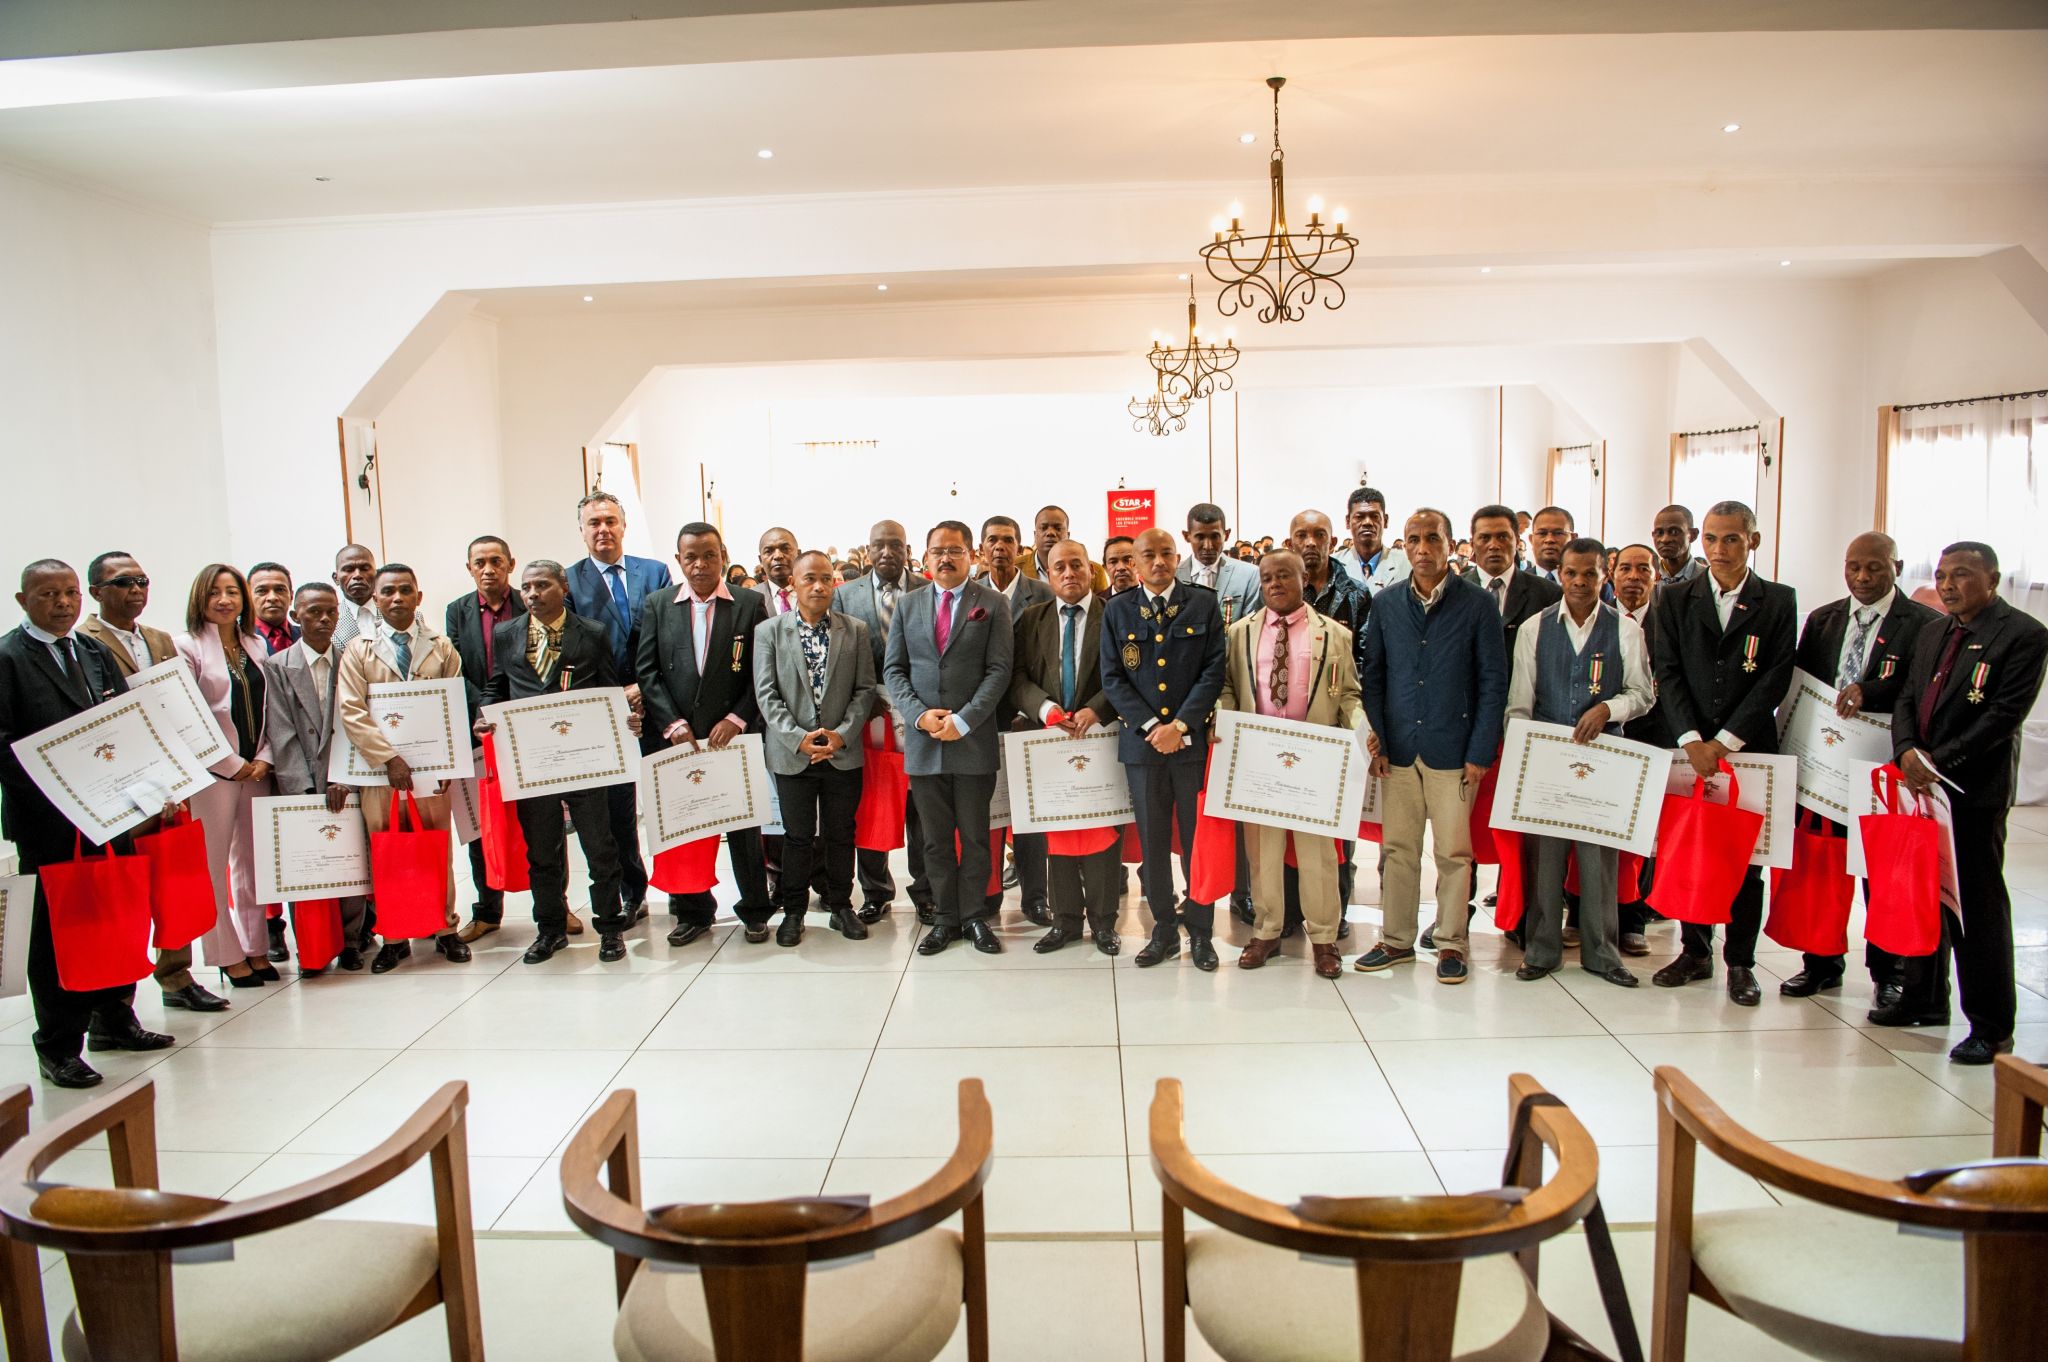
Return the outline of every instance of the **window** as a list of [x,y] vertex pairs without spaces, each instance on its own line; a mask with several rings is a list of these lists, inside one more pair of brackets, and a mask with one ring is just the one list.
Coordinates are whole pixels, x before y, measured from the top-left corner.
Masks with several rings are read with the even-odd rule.
[[2044,515],[2042,460],[2048,457],[2048,393],[2016,397],[1890,409],[1882,481],[1881,522],[1898,543],[1908,582],[1931,582],[1943,546],[1964,538],[1989,543],[1999,554],[2007,599],[2038,616],[2048,612],[2043,583],[2048,581],[2048,515]]
[[656,549],[651,526],[642,501],[637,444],[606,442],[593,451],[586,449],[586,468],[595,463],[591,490],[603,490],[618,498],[626,519],[626,551],[639,556],[664,557]]
[[1603,532],[1599,483],[1598,447],[1590,444],[1551,449],[1546,502],[1570,511],[1576,534],[1597,537]]
[[1737,500],[1759,512],[1759,427],[1752,426],[1714,431],[1680,433],[1673,437],[1669,500],[1692,511],[1696,519],[1703,518],[1708,508],[1720,501]]

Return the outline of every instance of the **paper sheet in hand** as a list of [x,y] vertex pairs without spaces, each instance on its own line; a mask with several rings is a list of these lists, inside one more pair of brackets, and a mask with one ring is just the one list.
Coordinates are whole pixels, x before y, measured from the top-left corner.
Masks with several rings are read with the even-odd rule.
[[1383,782],[1371,773],[1372,759],[1368,744],[1370,735],[1369,726],[1362,726],[1356,732],[1356,739],[1359,750],[1366,764],[1366,775],[1360,810],[1360,823],[1365,824],[1382,824],[1384,816],[1383,795]]
[[1802,670],[1795,670],[1791,688],[1778,711],[1781,752],[1799,760],[1797,804],[1837,823],[1846,822],[1856,802],[1852,778],[1852,766],[1888,761],[1892,751],[1890,716],[1861,714],[1845,720],[1836,713],[1839,691]]
[[[1752,866],[1789,869],[1792,863],[1798,761],[1792,755],[1731,753],[1723,759],[1736,771],[1740,790],[1740,807],[1766,815],[1750,860]],[[1674,751],[1665,794],[1691,796],[1695,773],[1682,751]],[[1728,779],[1719,773],[1707,783],[1706,796],[1724,804],[1728,798]]]
[[[466,695],[461,677],[371,684],[367,687],[368,708],[398,756],[404,759],[417,781],[425,781],[424,792],[432,794],[435,781],[470,777],[474,774]],[[337,723],[328,773],[328,781],[354,787],[381,786],[389,783],[382,767],[369,765],[349,741],[345,730]]]
[[11,748],[28,776],[59,811],[98,845],[160,813],[168,801],[183,801],[212,782],[213,777],[158,714],[155,706],[146,696],[129,691],[17,742]]
[[[252,800],[257,893],[262,903],[300,902],[370,893],[370,872],[366,831],[359,796],[352,794],[339,814],[328,811],[325,794],[267,797]],[[387,798],[380,792],[372,798]]]
[[1058,728],[1003,734],[1002,743],[1011,825],[1015,832],[1035,833],[1119,825],[1134,821],[1128,777],[1118,757],[1118,726],[1097,727],[1077,738]]
[[0,878],[0,998],[20,996],[27,990],[26,963],[30,945],[31,919],[35,889],[35,876],[26,875]]
[[676,745],[642,759],[639,784],[640,803],[652,852],[658,854],[678,845],[734,829],[763,826],[772,813],[772,788],[757,734],[742,734],[720,750],[701,744],[694,752],[689,744]]
[[1228,710],[1217,713],[1215,729],[1219,737],[1210,754],[1204,811],[1211,816],[1348,839],[1356,837],[1368,774],[1366,757],[1354,730]]
[[1013,819],[1013,810],[1008,781],[1007,761],[1003,749],[999,744],[998,751],[998,763],[994,788],[991,799],[989,824],[991,831],[1011,827]]
[[210,710],[203,701],[191,672],[181,657],[173,657],[128,677],[128,691],[145,695],[156,713],[186,745],[194,757],[205,765],[221,758],[226,751],[226,744]]
[[[1851,788],[1860,793],[1847,820],[1846,872],[1857,879],[1867,878],[1868,872],[1859,816],[1889,812],[1879,793],[1871,788],[1871,772],[1882,768],[1883,762],[1857,762],[1851,770]],[[1952,809],[1948,789],[1937,781],[1929,796],[1934,816],[1941,831],[1939,846],[1942,904],[1946,910],[1960,917],[1959,883],[1957,878]],[[1918,811],[1919,805],[1901,781],[1900,789],[1901,811]]]
[[1590,843],[1646,855],[1652,850],[1665,787],[1655,779],[1669,770],[1668,749],[1607,734],[1583,745],[1573,741],[1573,728],[1516,718],[1507,727],[1490,823],[1493,827]]
[[623,687],[549,693],[485,707],[482,715],[497,728],[494,736],[502,798],[509,800],[633,782],[638,778],[640,756],[637,737],[629,730],[630,710]]

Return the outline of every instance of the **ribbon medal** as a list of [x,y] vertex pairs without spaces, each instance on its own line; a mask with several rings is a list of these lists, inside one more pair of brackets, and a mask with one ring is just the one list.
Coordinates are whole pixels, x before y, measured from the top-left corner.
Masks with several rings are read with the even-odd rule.
[[1589,693],[1596,696],[1600,691],[1604,664],[1603,655],[1596,653],[1591,657],[1589,669]]
[[1970,688],[1965,697],[1968,702],[1975,704],[1984,701],[1984,687],[1988,679],[1989,663],[1978,663],[1970,677]]
[[1888,655],[1883,660],[1881,664],[1878,679],[1883,680],[1889,679],[1896,671],[1896,656]]
[[737,673],[743,671],[743,656],[744,638],[736,638],[732,645],[732,657],[731,668],[732,672]]
[[1744,642],[1744,660],[1742,664],[1742,670],[1747,673],[1753,673],[1757,671],[1756,656],[1760,641],[1757,635],[1749,635]]

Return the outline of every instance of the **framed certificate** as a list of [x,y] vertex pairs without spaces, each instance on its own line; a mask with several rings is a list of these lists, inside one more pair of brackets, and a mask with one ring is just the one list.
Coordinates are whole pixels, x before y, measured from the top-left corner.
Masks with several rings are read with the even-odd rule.
[[[1749,864],[1754,866],[1788,869],[1792,862],[1798,762],[1795,756],[1731,753],[1724,759],[1736,771],[1740,788],[1740,807],[1764,814],[1764,822]],[[1665,793],[1690,798],[1696,773],[1681,751],[1674,751]],[[1724,776],[1706,782],[1706,796],[1726,804],[1729,794]]]
[[1371,755],[1368,745],[1369,727],[1363,725],[1356,732],[1357,743],[1365,765],[1366,773],[1360,811],[1360,824],[1382,824],[1384,817],[1383,794],[1383,782],[1371,772]]
[[367,835],[358,795],[351,795],[341,813],[330,812],[324,795],[305,795],[253,799],[257,894],[262,902],[299,902],[366,894],[371,890]]
[[1493,827],[1590,843],[1646,855],[1652,850],[1665,788],[1655,778],[1670,771],[1668,749],[1606,734],[1585,745],[1573,741],[1573,728],[1517,718],[1507,725],[1490,823]]
[[161,720],[165,722],[201,763],[209,765],[223,756],[227,749],[219,727],[200,695],[191,671],[180,657],[173,657],[128,677],[128,691],[146,695]]
[[1368,772],[1366,754],[1353,730],[1237,711],[1218,711],[1215,727],[1218,738],[1210,754],[1205,812],[1213,816],[1347,839],[1356,837]]
[[[372,684],[367,687],[368,708],[396,752],[411,767],[414,778],[432,781],[466,778],[474,774],[466,695],[461,677]],[[353,787],[380,786],[389,784],[382,767],[367,764],[337,723],[327,779]]]
[[1003,734],[1002,743],[1012,830],[1027,833],[1117,825],[1134,821],[1129,782],[1118,756],[1119,727],[1113,725],[1076,737],[1058,728]]
[[657,854],[678,845],[738,828],[760,827],[770,820],[772,789],[757,734],[743,734],[721,749],[680,744],[640,760],[639,793],[652,851]]
[[[447,781],[443,786],[449,801],[451,830],[456,845],[467,845],[481,838],[481,822],[477,779],[472,777]],[[473,754],[473,763],[481,769],[480,751]]]
[[630,710],[623,687],[611,687],[549,693],[483,708],[484,717],[497,727],[494,736],[502,798],[512,800],[637,781],[640,757],[637,737],[629,730]]
[[27,991],[27,958],[30,947],[31,921],[35,891],[35,876],[27,875],[0,878],[0,998],[19,996]]
[[1007,771],[1007,764],[1003,747],[998,745],[998,763],[994,788],[991,799],[989,825],[991,830],[1011,828],[1013,820],[1013,810]]
[[99,845],[161,812],[166,803],[186,800],[214,778],[157,713],[155,706],[145,695],[127,692],[15,743],[11,748],[29,777],[49,800],[92,841]]
[[1795,670],[1792,685],[1778,712],[1781,751],[1798,759],[1797,804],[1840,824],[1847,821],[1857,806],[1851,768],[1888,761],[1892,751],[1890,716],[1861,714],[1845,720],[1835,712],[1839,691],[1802,670]]

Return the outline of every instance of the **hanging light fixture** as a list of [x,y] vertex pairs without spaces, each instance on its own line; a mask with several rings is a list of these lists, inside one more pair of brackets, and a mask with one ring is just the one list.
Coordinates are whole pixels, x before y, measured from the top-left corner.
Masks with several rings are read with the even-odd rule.
[[1190,398],[1205,398],[1234,385],[1229,372],[1241,355],[1234,343],[1234,333],[1227,332],[1223,346],[1201,343],[1192,276],[1189,280],[1187,341],[1183,347],[1169,347],[1157,335],[1146,357],[1164,387]]
[[1228,317],[1242,308],[1255,308],[1260,322],[1299,321],[1322,292],[1325,307],[1334,310],[1342,305],[1346,292],[1336,278],[1351,265],[1358,242],[1345,231],[1344,210],[1338,208],[1332,227],[1322,223],[1322,202],[1313,196],[1308,202],[1309,221],[1302,231],[1290,231],[1286,217],[1283,152],[1279,131],[1279,96],[1286,79],[1275,75],[1265,82],[1274,93],[1273,148],[1269,158],[1270,224],[1267,234],[1247,237],[1241,224],[1242,210],[1233,204],[1226,229],[1221,218],[1214,225],[1213,241],[1199,250],[1213,278],[1224,286],[1218,294],[1218,311]]
[[1188,414],[1192,406],[1193,398],[1168,386],[1166,378],[1155,371],[1155,393],[1143,398],[1132,397],[1126,405],[1135,431],[1149,433],[1155,436],[1165,436],[1180,432],[1186,428]]

